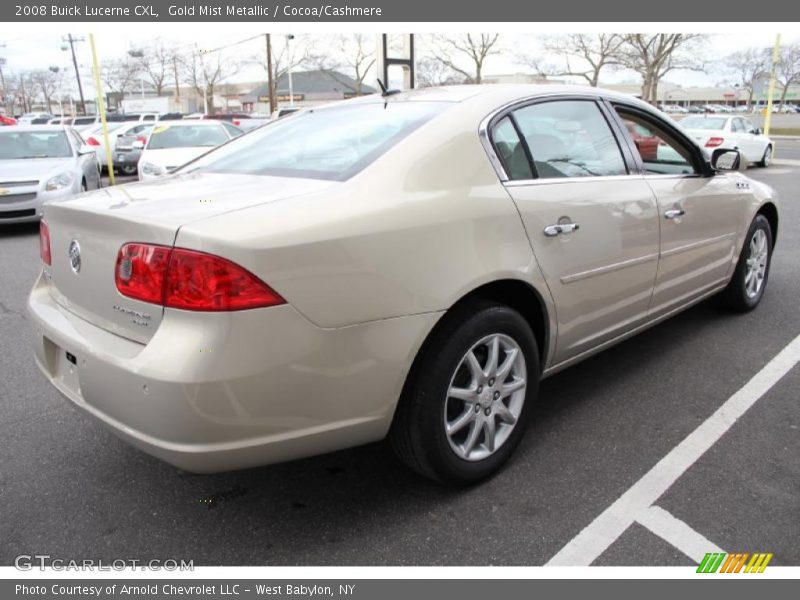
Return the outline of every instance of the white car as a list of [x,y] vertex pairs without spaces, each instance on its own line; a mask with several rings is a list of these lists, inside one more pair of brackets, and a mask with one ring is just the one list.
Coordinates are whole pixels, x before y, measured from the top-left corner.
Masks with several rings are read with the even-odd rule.
[[74,129],[81,133],[97,125],[101,122],[99,115],[86,115],[82,116],[75,117],[71,124]]
[[143,181],[156,178],[171,172],[216,147],[241,134],[241,130],[228,122],[209,120],[178,120],[160,122],[152,129],[146,144],[138,141],[133,144],[143,150],[138,164],[139,179]]
[[78,134],[70,128],[46,125],[19,125],[0,129],[0,224],[38,221],[42,217],[43,204],[47,201],[68,199],[83,191],[100,188],[100,173],[93,149],[85,144]]
[[19,117],[18,121],[18,125],[30,125],[33,121],[46,118],[50,119],[54,117],[49,113],[45,112],[33,112],[29,113],[26,113]]
[[696,142],[710,152],[719,148],[738,150],[746,162],[766,168],[772,161],[774,145],[771,139],[766,136],[747,119],[741,116],[730,116],[719,114],[714,115],[690,116],[682,120],[680,124]]
[[[115,154],[117,141],[124,136],[135,135],[152,127],[152,123],[147,123],[140,121],[115,121],[107,123],[109,138],[109,144],[112,156]],[[99,164],[103,169],[107,169],[108,164],[102,125],[101,123],[84,130],[81,134],[88,146],[95,146]]]

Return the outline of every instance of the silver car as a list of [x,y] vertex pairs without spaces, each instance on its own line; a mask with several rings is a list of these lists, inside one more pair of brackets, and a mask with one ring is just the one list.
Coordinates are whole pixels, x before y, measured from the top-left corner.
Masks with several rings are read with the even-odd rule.
[[584,86],[458,86],[365,97],[305,111],[227,142],[164,177],[46,204],[41,239],[43,270],[28,299],[38,364],[45,377],[70,401],[135,446],[187,470],[211,472],[287,460],[389,438],[400,457],[413,468],[435,479],[464,484],[490,476],[513,454],[531,418],[540,380],[714,295],[738,312],[755,309],[765,293],[773,247],[778,236],[778,208],[774,190],[740,173],[738,151],[716,149],[710,157],[673,120],[632,97]]
[[0,129],[0,224],[35,221],[41,218],[43,203],[50,200],[69,198],[81,192],[100,187],[100,175],[98,162],[94,149],[84,143],[81,137],[72,129],[59,126],[17,126]]

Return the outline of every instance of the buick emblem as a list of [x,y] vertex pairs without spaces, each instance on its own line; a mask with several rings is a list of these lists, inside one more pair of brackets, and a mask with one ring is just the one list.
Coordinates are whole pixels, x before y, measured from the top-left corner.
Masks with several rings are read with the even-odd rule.
[[77,274],[80,270],[81,266],[81,253],[80,246],[77,240],[73,239],[70,244],[68,253],[69,255],[70,265],[73,272]]

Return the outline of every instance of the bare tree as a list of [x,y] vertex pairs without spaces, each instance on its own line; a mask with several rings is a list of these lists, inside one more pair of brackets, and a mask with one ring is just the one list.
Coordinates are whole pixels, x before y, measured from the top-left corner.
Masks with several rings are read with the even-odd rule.
[[132,90],[136,83],[141,81],[141,77],[143,73],[141,62],[126,58],[112,61],[107,64],[103,72],[103,79],[110,93],[115,93],[122,97],[128,92]]
[[176,49],[166,44],[158,38],[152,45],[141,50],[141,54],[138,58],[139,67],[157,95],[161,96],[170,78],[175,80],[175,85],[178,86],[178,64],[180,60]]
[[757,80],[769,73],[770,67],[770,59],[768,54],[764,49],[758,48],[749,48],[744,50],[738,51],[728,56],[724,60],[724,66],[735,76],[735,84],[748,93],[748,107],[752,105],[753,96]]
[[417,87],[431,87],[461,83],[463,78],[457,72],[435,59],[424,57],[417,61],[416,68],[416,81]]
[[544,45],[545,55],[558,57],[562,62],[557,65],[546,63],[538,57],[520,56],[519,61],[524,64],[531,67],[544,76],[571,76],[583,78],[589,85],[594,87],[598,86],[600,75],[604,69],[620,65],[619,53],[624,41],[623,35],[602,33],[600,34],[572,34],[553,37],[546,40]]
[[374,44],[369,43],[369,36],[362,34],[354,34],[352,35],[342,35],[337,38],[331,52],[316,55],[307,53],[308,62],[313,63],[315,68],[325,71],[332,79],[345,86],[351,86],[350,81],[340,76],[343,71],[355,81],[355,88],[352,92],[361,96],[365,80],[376,61]]
[[33,105],[35,98],[34,84],[33,84],[30,72],[22,71],[21,72],[12,74],[6,77],[7,91],[7,100],[11,106],[19,105],[22,109],[23,113],[32,111]]
[[[331,65],[330,60],[315,52],[314,44],[300,36],[296,37],[292,43],[292,48],[288,43],[284,44],[276,43],[275,40],[278,36],[273,35],[272,52],[273,87],[277,90],[278,80],[289,72],[290,68],[293,71],[306,69],[310,67],[319,68],[319,64]],[[251,56],[248,61],[260,65],[266,75],[268,71],[266,56],[262,51]]]
[[676,33],[678,34],[628,34],[624,36],[624,41],[619,50],[619,58],[620,64],[638,73],[642,78],[642,99],[656,104],[658,84],[668,72],[679,69],[698,70],[703,69],[702,54],[699,47],[705,39],[705,35]]
[[800,82],[800,44],[794,44],[781,47],[778,62],[776,66],[776,81],[782,87],[781,102],[781,106],[783,106],[790,86]]
[[[485,62],[488,57],[499,53],[498,43],[500,38],[500,34],[465,34],[458,36],[435,36],[431,51],[432,57],[446,67],[451,70],[462,75],[467,83],[481,84]],[[462,67],[458,61],[459,57],[470,63],[470,69]]]
[[214,94],[217,87],[238,72],[240,66],[238,62],[222,55],[220,52],[206,53],[194,52],[182,58],[181,63],[185,81],[194,88],[199,97],[206,99],[209,113],[214,113]]
[[27,86],[30,95],[36,95],[40,94],[44,101],[47,112],[52,112],[52,100],[58,89],[59,81],[59,73],[49,70],[38,70],[30,72],[27,76]]

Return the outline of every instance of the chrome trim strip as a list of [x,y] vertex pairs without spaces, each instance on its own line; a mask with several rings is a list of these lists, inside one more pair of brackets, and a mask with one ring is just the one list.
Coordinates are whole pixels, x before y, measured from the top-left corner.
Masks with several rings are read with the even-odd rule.
[[598,176],[574,177],[568,177],[546,178],[518,180],[504,181],[503,185],[507,187],[521,187],[537,185],[576,183],[582,182],[589,183],[594,183],[606,181],[616,181],[636,179],[641,181],[642,177],[641,174],[635,173],[630,174]]
[[657,260],[659,256],[658,252],[623,261],[562,277],[560,280],[562,284],[567,284],[611,272]]
[[730,233],[724,234],[713,238],[709,238],[660,252],[660,257],[667,257],[697,248],[716,243],[736,236],[735,231]]

